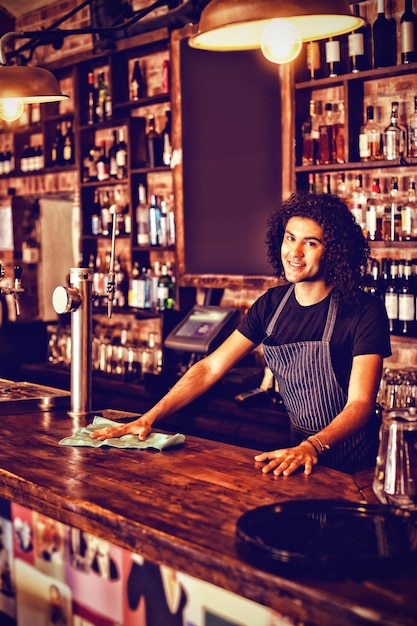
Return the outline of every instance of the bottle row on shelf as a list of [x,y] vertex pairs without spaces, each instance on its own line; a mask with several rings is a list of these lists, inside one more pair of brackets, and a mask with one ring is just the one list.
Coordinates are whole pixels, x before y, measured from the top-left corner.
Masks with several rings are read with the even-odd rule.
[[343,199],[354,216],[368,240],[373,241],[417,241],[417,209],[416,184],[413,177],[397,177],[371,178],[367,176],[367,183],[363,184],[363,174],[347,175],[343,173],[321,175],[309,173],[309,192],[314,193],[334,193]]
[[[385,0],[378,0],[377,4],[369,2],[353,5],[353,13],[365,19],[365,25],[348,35],[330,38],[326,41],[319,41],[306,43],[306,54],[305,67],[300,70],[301,78],[309,78],[313,80],[327,76],[331,77],[350,72],[356,73],[365,70],[394,66],[398,63],[407,64],[417,61],[417,17],[413,10],[412,0],[405,0],[403,10],[399,10],[397,14],[388,13]],[[395,3],[390,3],[389,9],[395,7]]]
[[[175,276],[173,264],[169,262],[163,263],[156,261],[152,264],[152,268],[139,266],[139,262],[134,261],[130,276],[128,270],[121,258],[117,256],[114,266],[115,280],[116,284],[114,294],[113,305],[122,309],[127,307],[149,311],[161,311],[173,309],[175,304]],[[89,266],[93,271],[93,283],[94,307],[99,309],[107,298],[107,285],[110,263],[111,251],[107,249],[105,257],[90,255]]]
[[[169,60],[165,58],[161,59],[159,71],[155,69],[155,60],[144,58],[140,59],[132,59],[128,69],[129,75],[128,98],[132,103],[148,97],[152,97],[161,94],[169,94],[170,86],[170,67]],[[88,72],[87,79],[87,125],[98,124],[113,119],[113,103],[112,90],[110,82],[110,72],[108,67],[101,67]],[[148,82],[148,73],[152,75]]]
[[[126,382],[136,383],[142,381],[145,374],[156,374],[161,372],[163,365],[163,353],[161,347],[160,336],[154,332],[149,332],[145,340],[138,340],[129,329],[124,328],[120,331],[97,325],[94,329],[92,343],[92,366],[94,371],[123,377]],[[71,363],[71,331],[69,327],[63,326],[53,327],[52,325],[48,327],[48,359],[49,363],[60,366],[69,367]]]
[[[391,112],[382,126],[375,121],[374,105],[367,106],[364,123],[360,128],[357,139],[357,151],[362,162],[385,160],[399,162],[408,158],[412,159],[417,157],[417,97],[415,97],[413,109],[404,121],[399,122],[399,101],[393,101],[391,105]],[[345,163],[345,146],[344,107],[343,103],[331,103],[327,102],[323,105],[322,101],[310,100],[309,114],[302,124],[301,128],[302,142],[302,166],[321,165],[327,165],[333,163]]]
[[[111,137],[96,137],[93,145],[87,146],[82,167],[82,182],[87,183],[97,181],[101,182],[109,180],[121,180],[127,177],[129,160],[137,167],[144,167],[153,168],[170,165],[172,153],[171,140],[171,113],[168,109],[165,113],[165,123],[163,128],[159,133],[156,127],[155,115],[149,115],[142,127],[146,130],[143,136],[130,137],[130,143],[135,142],[135,156],[131,157],[129,153],[129,140],[123,127],[111,130]],[[144,118],[134,118],[140,121]]]
[[68,120],[57,122],[55,132],[50,140],[38,132],[29,136],[19,151],[17,156],[8,143],[0,152],[0,175],[36,172],[46,167],[67,166],[75,164],[75,140],[72,125],[72,121]]
[[376,259],[372,259],[366,278],[365,290],[381,298],[385,305],[389,321],[390,333],[396,335],[417,337],[417,259],[403,259],[399,260],[384,258],[380,262]]
[[[147,191],[144,184],[140,183],[138,187],[138,203],[136,207],[136,223],[135,242],[137,246],[145,248],[154,247],[165,247],[174,246],[176,241],[174,203],[173,194],[166,200],[155,194],[151,194],[149,202],[147,198]],[[94,190],[93,204],[91,211],[91,220],[90,233],[95,236],[107,237],[112,235],[113,218],[115,214],[115,235],[130,235],[132,231],[132,217],[130,213],[127,198],[128,191],[126,185],[117,185],[113,187],[101,187]]]

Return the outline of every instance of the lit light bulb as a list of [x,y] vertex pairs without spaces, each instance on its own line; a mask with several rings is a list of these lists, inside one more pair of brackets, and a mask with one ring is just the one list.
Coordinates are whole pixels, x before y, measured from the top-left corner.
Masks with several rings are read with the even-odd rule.
[[22,114],[24,110],[24,105],[23,101],[19,98],[5,98],[0,100],[0,118],[8,122],[11,122],[19,118]]
[[302,40],[300,32],[294,24],[284,19],[272,19],[264,28],[261,41],[261,49],[264,56],[270,61],[277,64],[283,64],[291,62],[297,57],[301,50],[302,46]]

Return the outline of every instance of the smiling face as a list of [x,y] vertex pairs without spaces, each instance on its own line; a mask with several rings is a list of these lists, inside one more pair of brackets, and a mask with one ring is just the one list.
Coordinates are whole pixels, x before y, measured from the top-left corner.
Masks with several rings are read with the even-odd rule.
[[325,252],[324,237],[322,228],[312,219],[301,217],[291,217],[287,224],[281,248],[281,257],[286,280],[296,284],[307,282],[308,283],[321,282],[325,285],[325,278],[323,272],[323,257]]

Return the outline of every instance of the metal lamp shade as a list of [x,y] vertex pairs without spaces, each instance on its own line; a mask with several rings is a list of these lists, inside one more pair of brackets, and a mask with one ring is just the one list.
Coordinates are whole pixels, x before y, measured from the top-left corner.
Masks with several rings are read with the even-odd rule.
[[364,24],[364,19],[352,14],[347,0],[212,0],[202,12],[197,34],[190,38],[189,44],[193,47],[208,50],[230,51],[235,50],[254,49],[260,47],[264,28],[268,21],[278,18],[287,20],[296,26],[300,32],[302,41],[311,41],[339,35],[353,31]]
[[0,99],[20,99],[25,103],[42,103],[66,100],[68,96],[62,94],[58,81],[51,72],[39,67],[15,66],[0,66]]

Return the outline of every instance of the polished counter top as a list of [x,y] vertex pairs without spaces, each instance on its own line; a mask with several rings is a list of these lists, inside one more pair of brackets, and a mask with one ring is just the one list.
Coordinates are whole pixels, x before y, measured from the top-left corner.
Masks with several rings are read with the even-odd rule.
[[0,496],[19,503],[67,524],[92,532],[158,563],[169,563],[172,567],[263,604],[304,623],[325,625],[386,624],[406,626],[417,623],[417,566],[410,572],[395,572],[387,579],[351,580],[300,580],[263,571],[244,562],[237,554],[235,542],[236,522],[243,513],[256,507],[297,498],[341,498],[358,502],[365,496],[361,486],[351,476],[318,466],[309,478],[300,473],[287,478],[263,474],[254,466],[253,450],[189,436],[183,446],[163,451],[68,447],[59,445],[58,441],[91,419],[70,417],[64,410],[3,416],[0,455]]

